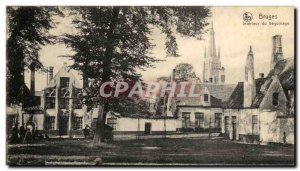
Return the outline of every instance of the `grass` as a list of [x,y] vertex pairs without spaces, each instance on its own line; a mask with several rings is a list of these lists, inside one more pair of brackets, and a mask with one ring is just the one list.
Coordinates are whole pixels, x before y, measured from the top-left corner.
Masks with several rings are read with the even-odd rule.
[[[184,138],[172,139],[169,138],[165,139],[154,139],[136,140],[118,141],[108,145],[102,146],[93,146],[91,140],[52,140],[39,142],[39,144],[34,146],[20,146],[14,145],[8,147],[8,165],[16,165],[17,160],[24,160],[24,158],[35,158],[40,162],[36,165],[43,165],[43,160],[48,160],[51,158],[64,158],[64,156],[72,156],[76,157],[83,156],[89,157],[93,159],[97,157],[102,159],[103,164],[111,165],[120,164],[147,164],[151,163],[160,164],[191,164],[208,165],[212,164],[223,165],[231,165],[229,164],[242,165],[294,165],[294,146],[267,145],[241,144],[230,141],[219,139],[210,140],[208,139],[192,139]],[[35,165],[33,162],[28,165]]]

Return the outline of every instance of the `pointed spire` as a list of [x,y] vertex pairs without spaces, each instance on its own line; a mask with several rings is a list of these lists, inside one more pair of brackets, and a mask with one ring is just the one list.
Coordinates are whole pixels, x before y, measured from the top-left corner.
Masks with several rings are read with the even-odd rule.
[[218,49],[218,58],[220,58],[220,46]]
[[210,35],[208,48],[208,52],[207,56],[210,57],[216,57],[216,49],[215,40],[214,33],[215,35],[213,27],[213,22],[211,23],[212,27],[211,25]]
[[253,56],[252,47],[250,44],[250,51],[249,49],[248,55],[252,54]]
[[205,47],[204,58],[206,58],[206,45]]

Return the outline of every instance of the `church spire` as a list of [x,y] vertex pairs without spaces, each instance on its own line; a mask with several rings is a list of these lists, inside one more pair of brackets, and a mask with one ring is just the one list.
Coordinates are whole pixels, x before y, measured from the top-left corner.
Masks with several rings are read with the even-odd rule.
[[220,46],[218,49],[218,58],[220,58]]
[[205,59],[206,57],[206,48],[205,46],[204,57]]
[[210,57],[216,57],[216,52],[215,37],[214,38],[215,33],[213,27],[213,21],[211,24],[210,35],[208,48],[208,52],[207,56]]

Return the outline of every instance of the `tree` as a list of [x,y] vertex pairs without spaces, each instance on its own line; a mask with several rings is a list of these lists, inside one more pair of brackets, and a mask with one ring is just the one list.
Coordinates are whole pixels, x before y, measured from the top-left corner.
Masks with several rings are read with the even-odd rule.
[[[75,16],[73,23],[78,31],[78,34],[67,34],[61,39],[67,46],[72,48],[75,54],[71,56],[75,63],[71,67],[82,72],[84,82],[88,79],[93,80],[93,85],[86,91],[93,92],[90,97],[96,94],[101,83],[120,80],[132,82],[136,81],[140,81],[141,75],[137,73],[137,69],[144,69],[149,67],[153,67],[153,63],[160,61],[151,55],[151,51],[154,46],[150,40],[153,27],[157,27],[165,36],[165,46],[167,56],[178,56],[176,38],[174,33],[177,33],[184,37],[194,37],[200,39],[202,34],[204,33],[203,29],[207,24],[206,19],[210,14],[209,8],[205,7],[121,7],[70,7],[71,15]],[[101,104],[103,111],[98,117],[96,132],[94,139],[96,143],[100,143],[106,118],[106,114],[109,110],[112,99],[102,98],[96,98],[96,103]],[[106,92],[110,91],[110,87],[104,91]]]
[[7,7],[7,19],[8,23],[7,30],[8,30],[7,35],[8,36],[7,41],[7,104],[13,103],[15,104],[24,103],[24,90],[25,86],[24,79],[24,69],[39,69],[44,68],[42,64],[39,60],[39,55],[38,53],[42,46],[54,42],[53,37],[49,34],[49,30],[55,27],[55,23],[53,21],[53,17],[57,15],[64,15],[57,7]]
[[194,68],[191,64],[187,63],[181,63],[177,65],[176,66],[174,70],[175,74],[173,75],[175,75],[175,79],[183,81],[185,81],[192,78],[197,78],[196,74],[195,73]]
[[170,81],[171,77],[169,76],[162,76],[160,77],[159,77],[155,80],[160,81]]

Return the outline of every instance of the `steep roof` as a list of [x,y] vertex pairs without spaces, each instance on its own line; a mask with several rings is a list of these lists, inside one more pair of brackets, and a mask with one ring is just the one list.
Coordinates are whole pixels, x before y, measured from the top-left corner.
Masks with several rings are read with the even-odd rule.
[[[176,101],[177,99],[178,101],[177,105],[182,106],[197,106],[202,105],[200,99],[200,97],[176,97]],[[211,101],[210,102],[210,107],[222,107],[222,100],[217,98],[213,96],[210,96]]]
[[[209,91],[211,99],[211,107],[222,107],[222,101],[227,101],[232,93],[236,85],[234,84],[221,84],[203,83],[196,83],[195,86],[193,94],[201,94],[201,92],[205,91],[206,87],[208,91]],[[201,105],[201,102],[199,97],[179,97],[177,96],[180,92],[181,87],[180,84],[177,84],[175,92],[176,100],[180,100],[180,101],[178,105],[187,105],[185,106],[194,105]],[[192,83],[191,82],[185,86],[185,95],[188,95],[190,90],[191,90]]]
[[274,75],[278,75],[279,80],[282,85],[283,89],[286,90],[294,89],[295,85],[294,84],[294,57],[290,58],[288,58],[278,61],[274,68],[269,72],[268,77],[272,77]]
[[236,86],[236,84],[217,84],[205,83],[201,83],[200,86],[204,88],[205,87],[209,90],[210,94],[215,97],[222,100],[223,101],[227,101],[233,92]]
[[[272,77],[276,75],[277,75],[282,86],[285,91],[292,89],[294,89],[294,58],[288,58],[278,61],[279,62],[275,65],[274,69],[271,70],[266,78],[261,78],[255,79],[256,89],[256,95],[252,103],[252,107],[258,108],[261,103],[263,99],[273,80]],[[244,93],[243,82],[239,82],[237,86],[235,88],[228,101],[227,101],[222,105],[226,108],[243,108]]]
[[243,82],[239,82],[235,88],[233,92],[227,102],[224,103],[224,107],[227,108],[241,108],[243,107],[244,99],[244,91]]
[[261,79],[256,79],[256,96],[253,101],[252,103],[252,107],[254,107],[258,108],[262,101],[273,80],[272,78],[259,78]]
[[82,86],[77,79],[73,74],[68,67],[66,63],[64,63],[64,64],[56,74],[54,77],[48,84],[45,88],[45,89],[54,87],[58,84],[57,83],[56,81],[58,77],[69,77],[70,79],[70,83],[72,83],[75,88],[77,88],[81,89],[82,87]]
[[[227,101],[222,105],[226,108],[240,108],[238,109],[245,107],[243,106],[244,100],[244,82],[239,82],[237,86],[235,88],[233,92],[228,101]],[[269,87],[272,82],[272,78],[257,78],[259,79],[255,79],[256,89],[256,95],[252,103],[251,107],[259,107],[259,106],[263,99]]]
[[[236,86],[236,84],[221,84],[203,83],[196,83],[195,86],[194,90],[194,94],[199,94],[207,88],[211,95],[215,97],[224,101],[228,100],[233,91]],[[189,94],[189,90],[191,90],[192,83],[190,81],[190,83],[186,85],[185,92],[183,92],[187,95]],[[175,95],[180,93],[180,89],[181,87],[179,83],[176,85]]]

